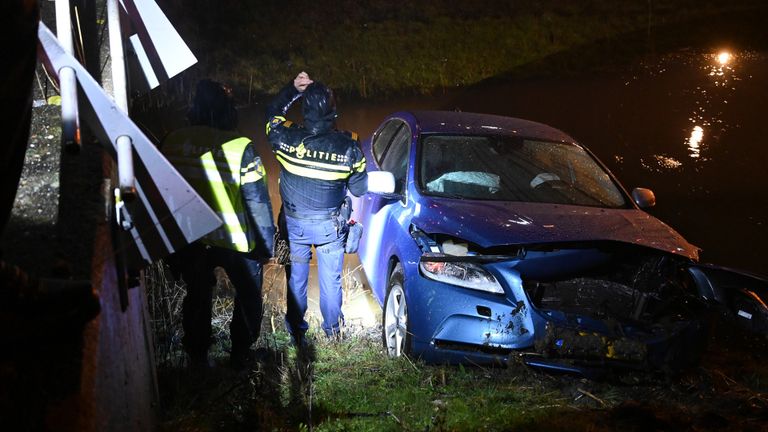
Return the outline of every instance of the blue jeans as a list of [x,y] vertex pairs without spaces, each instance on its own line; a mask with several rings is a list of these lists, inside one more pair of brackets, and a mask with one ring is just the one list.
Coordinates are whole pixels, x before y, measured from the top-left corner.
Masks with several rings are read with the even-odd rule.
[[337,334],[344,319],[341,309],[342,303],[342,294],[341,278],[344,255],[344,226],[337,216],[326,216],[321,219],[306,219],[285,215],[291,258],[291,263],[288,279],[286,324],[290,333],[296,338],[304,335],[308,328],[308,324],[304,318],[307,308],[307,289],[311,256],[311,247],[315,246],[317,257],[320,298],[320,307],[323,318],[322,327],[327,336]]

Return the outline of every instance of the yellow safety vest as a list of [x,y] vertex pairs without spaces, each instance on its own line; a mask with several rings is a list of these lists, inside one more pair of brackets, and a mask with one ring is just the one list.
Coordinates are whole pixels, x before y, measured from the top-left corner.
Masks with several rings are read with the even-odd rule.
[[251,141],[234,133],[201,126],[194,126],[171,133],[164,141],[161,148],[162,152],[187,181],[224,222],[222,226],[203,237],[201,241],[209,245],[227,248],[242,252],[251,251],[256,246],[254,229],[249,227],[245,205],[239,191],[243,184],[261,180],[265,174],[263,166],[258,160],[241,169],[243,152]]

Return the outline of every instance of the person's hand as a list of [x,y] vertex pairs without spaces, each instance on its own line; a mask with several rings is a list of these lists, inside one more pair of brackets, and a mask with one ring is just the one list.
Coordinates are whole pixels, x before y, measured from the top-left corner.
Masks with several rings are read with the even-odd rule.
[[302,92],[306,89],[308,85],[312,84],[313,82],[309,77],[307,73],[302,71],[297,76],[294,80],[293,84],[297,91]]

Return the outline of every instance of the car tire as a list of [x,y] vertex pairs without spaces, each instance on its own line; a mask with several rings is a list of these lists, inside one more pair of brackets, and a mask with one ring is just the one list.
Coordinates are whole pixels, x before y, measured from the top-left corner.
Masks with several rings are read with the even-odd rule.
[[382,340],[388,356],[391,358],[399,357],[405,354],[411,354],[412,337],[409,326],[409,318],[404,285],[404,278],[402,266],[399,262],[393,270],[389,279],[382,317]]

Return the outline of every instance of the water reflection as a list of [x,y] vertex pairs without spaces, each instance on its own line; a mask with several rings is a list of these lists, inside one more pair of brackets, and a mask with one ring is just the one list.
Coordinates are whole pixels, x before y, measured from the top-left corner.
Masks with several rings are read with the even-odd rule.
[[[671,54],[659,59],[657,63],[644,65],[644,74],[634,75],[632,80],[624,83],[625,87],[632,85],[640,89],[649,88],[648,80],[655,81],[660,89],[667,85],[671,86],[664,95],[657,94],[654,102],[665,101],[664,97],[670,97],[671,104],[662,109],[673,116],[678,104],[681,111],[690,113],[680,118],[677,123],[688,121],[674,136],[666,137],[680,143],[673,146],[668,145],[657,148],[640,158],[640,164],[644,170],[656,172],[683,170],[691,167],[697,170],[711,161],[712,151],[722,151],[719,147],[726,144],[721,140],[733,129],[739,128],[740,117],[732,115],[740,108],[729,106],[729,100],[737,98],[737,87],[742,79],[737,70],[742,62],[746,65],[751,59],[749,52],[732,53],[729,49],[698,54]],[[680,73],[685,67],[689,67],[682,77]]]
[[647,161],[643,158],[640,159],[640,166],[647,171],[660,172],[664,170],[673,170],[678,168],[684,165],[680,161],[672,157],[664,155],[653,155],[653,162]]
[[700,126],[694,126],[694,127],[688,140],[688,147],[690,152],[689,154],[691,158],[699,158],[701,150],[700,149],[701,144],[704,134],[704,129]]
[[717,54],[712,54],[710,58],[713,58],[715,63],[706,67],[709,71],[709,76],[715,77],[715,86],[724,86],[728,84],[729,78],[733,78],[729,74],[733,75],[734,70],[730,65],[733,63],[734,57],[731,53],[723,51]]
[[661,166],[668,169],[674,169],[679,167],[683,164],[681,162],[671,157],[665,156],[656,156],[657,163]]
[[[722,107],[728,104],[728,97],[736,89],[733,83],[739,79],[734,68],[736,57],[729,50],[705,55],[705,64],[703,68],[711,79],[708,88],[700,86],[696,87],[699,97],[695,102],[696,106],[689,120],[693,123],[693,127],[685,142],[688,149],[688,156],[693,160],[706,161],[702,154],[705,134],[705,127],[711,129],[717,125],[720,132],[726,131],[727,127],[722,120],[723,112]],[[713,134],[707,133],[711,138]]]

